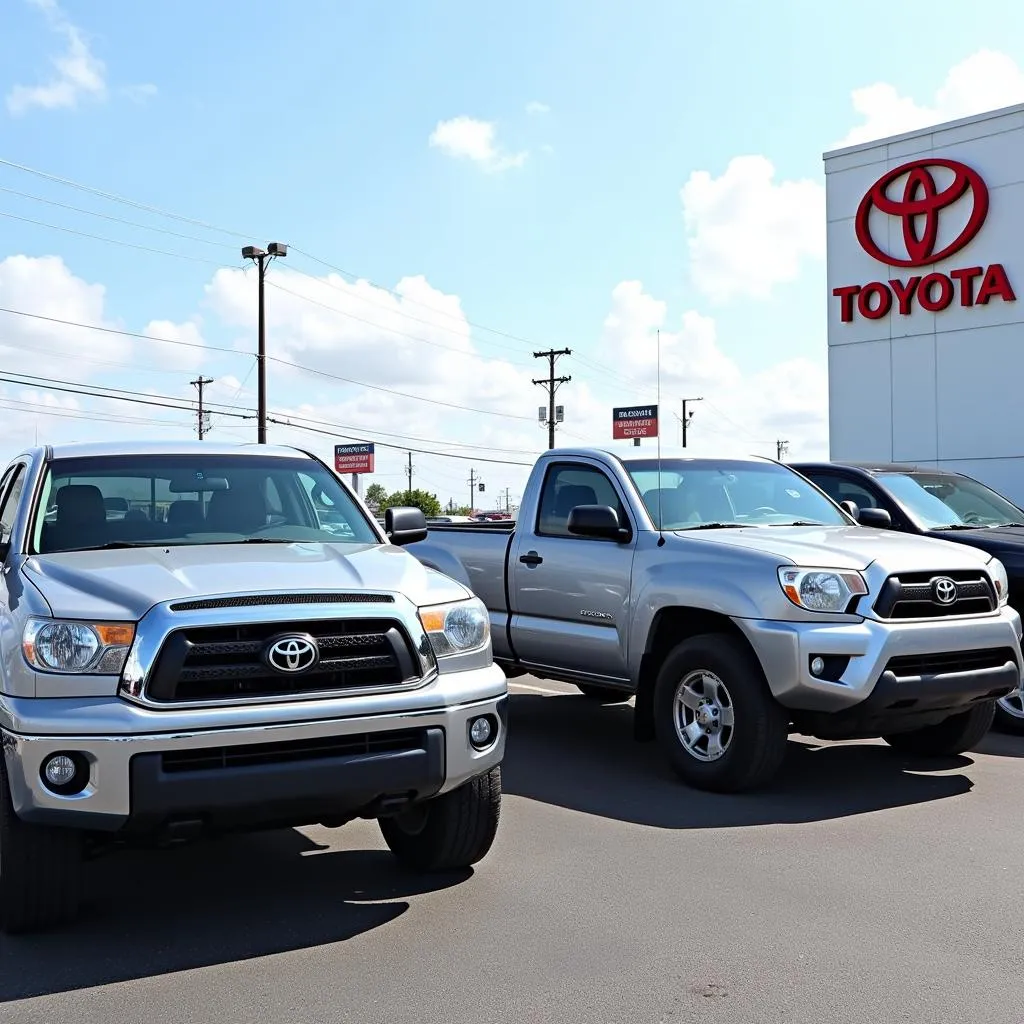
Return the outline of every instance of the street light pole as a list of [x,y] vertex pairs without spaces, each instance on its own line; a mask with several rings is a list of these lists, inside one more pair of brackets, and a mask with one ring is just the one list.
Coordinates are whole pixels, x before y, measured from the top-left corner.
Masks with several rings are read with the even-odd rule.
[[267,420],[266,391],[265,301],[265,282],[266,268],[273,259],[287,256],[287,246],[282,243],[270,242],[265,250],[255,246],[247,246],[242,249],[243,258],[252,260],[257,267],[258,273],[258,339],[257,358],[258,394],[257,403],[258,443],[267,444],[266,429]]

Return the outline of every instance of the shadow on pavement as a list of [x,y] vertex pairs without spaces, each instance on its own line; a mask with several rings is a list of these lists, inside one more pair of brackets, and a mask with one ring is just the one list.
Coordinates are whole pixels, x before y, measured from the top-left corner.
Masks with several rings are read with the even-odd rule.
[[1023,758],[1024,754],[1024,736],[1010,734],[992,730],[983,739],[974,749],[975,752],[997,756]]
[[112,853],[87,865],[87,903],[77,924],[47,934],[0,938],[0,1003],[243,960],[346,940],[394,921],[410,908],[405,898],[455,885],[469,878],[472,872],[420,877],[403,872],[387,852],[330,851],[295,830],[281,830],[169,850]]
[[884,745],[859,743],[810,745],[816,741],[791,741],[784,767],[769,788],[748,794],[718,795],[687,788],[666,766],[655,743],[636,743],[632,737],[632,709],[625,706],[603,706],[580,696],[549,697],[516,695],[511,698],[509,743],[503,769],[504,792],[626,822],[675,829],[717,828],[820,821],[946,798],[969,792],[973,784],[964,774],[931,774],[971,766],[971,759],[963,756],[924,760],[898,753]]

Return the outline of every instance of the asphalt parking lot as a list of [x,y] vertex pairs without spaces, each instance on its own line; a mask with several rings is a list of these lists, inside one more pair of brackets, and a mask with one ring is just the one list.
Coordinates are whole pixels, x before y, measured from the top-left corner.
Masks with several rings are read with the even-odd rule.
[[238,838],[177,851],[113,856],[92,864],[92,899],[80,924],[59,934],[0,940],[0,1020],[22,1024],[219,1021],[316,1022],[600,1022],[889,1022],[1018,1024],[1024,1016],[1024,944],[1020,942],[1024,868],[1024,739],[990,734],[977,753],[926,766],[876,743],[818,744],[794,739],[782,777],[769,792],[728,798],[686,790],[662,766],[653,747],[631,742],[629,708],[594,705],[567,686],[526,679],[515,684],[501,831],[491,854],[474,872],[424,881],[396,869],[373,823]]

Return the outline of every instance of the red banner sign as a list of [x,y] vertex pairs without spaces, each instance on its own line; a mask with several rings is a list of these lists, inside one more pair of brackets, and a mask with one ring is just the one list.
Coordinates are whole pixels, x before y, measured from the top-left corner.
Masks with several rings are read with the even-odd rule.
[[658,405],[637,407],[621,407],[613,409],[613,439],[617,440],[653,437],[658,436]]
[[353,474],[368,474],[374,472],[375,449],[374,443],[335,445],[335,468],[338,473]]

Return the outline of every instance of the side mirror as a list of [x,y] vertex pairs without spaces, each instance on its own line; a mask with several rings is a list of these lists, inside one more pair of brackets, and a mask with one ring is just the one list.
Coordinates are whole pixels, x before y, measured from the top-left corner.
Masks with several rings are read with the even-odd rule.
[[428,529],[425,516],[421,509],[414,507],[396,507],[385,510],[384,529],[391,543],[398,546],[402,546],[419,542],[425,540],[428,534]]
[[855,521],[859,521],[859,509],[856,503],[851,500],[844,500],[839,502],[840,507],[850,515]]
[[610,506],[592,505],[581,505],[573,508],[569,514],[567,526],[569,533],[578,536],[613,540],[623,542],[629,539],[630,531],[621,524],[617,511]]
[[5,564],[10,553],[11,547],[10,539],[6,540],[0,541],[0,564]]
[[886,510],[879,508],[866,508],[858,510],[857,521],[863,526],[881,529],[890,529],[892,525],[891,515]]

